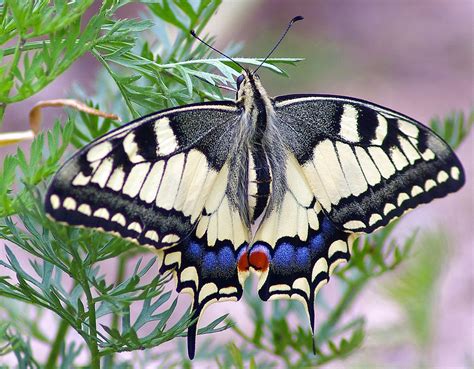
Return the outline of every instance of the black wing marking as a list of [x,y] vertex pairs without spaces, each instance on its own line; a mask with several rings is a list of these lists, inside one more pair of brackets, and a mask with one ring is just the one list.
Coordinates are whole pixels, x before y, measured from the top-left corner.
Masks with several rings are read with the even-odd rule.
[[336,226],[350,232],[371,232],[420,204],[429,202],[435,198],[442,197],[461,188],[465,180],[464,172],[461,164],[449,146],[433,132],[419,122],[401,114],[365,101],[335,96],[303,95],[280,96],[273,100],[276,116],[275,122],[286,146],[296,157],[303,170],[313,192],[325,211]]

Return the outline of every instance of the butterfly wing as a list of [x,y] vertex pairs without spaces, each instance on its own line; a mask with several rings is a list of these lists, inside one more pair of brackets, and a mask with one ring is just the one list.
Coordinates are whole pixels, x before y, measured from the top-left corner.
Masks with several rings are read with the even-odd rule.
[[[350,247],[359,232],[369,233],[410,209],[459,189],[464,184],[464,174],[460,162],[445,142],[423,125],[403,115],[364,101],[339,97],[308,95],[278,97],[274,99],[275,114],[271,122],[281,142],[281,150],[285,152],[284,172],[284,195],[271,207],[260,225],[249,251],[250,265],[260,267],[259,295],[264,300],[272,298],[290,298],[302,301],[307,310],[314,330],[314,299],[319,288],[327,282],[336,265],[350,258]],[[283,166],[278,162],[273,167]]]
[[[241,113],[234,103],[229,102],[195,104],[156,113],[130,123],[98,139],[85,147],[66,162],[54,177],[46,195],[45,208],[48,214],[56,220],[70,225],[90,227],[116,234],[140,244],[159,250],[163,257],[161,272],[173,270],[178,280],[177,287],[178,291],[184,290],[192,294],[194,316],[198,319],[204,307],[214,301],[226,299],[239,299],[242,294],[241,280],[246,276],[238,275],[236,264],[238,253],[246,247],[248,240],[248,231],[237,212],[229,202],[225,193],[228,179],[229,166],[226,162],[241,118]],[[190,356],[194,356],[196,324],[190,328],[188,337]]]
[[371,232],[419,205],[458,190],[464,184],[465,178],[461,164],[449,146],[433,132],[419,122],[401,114],[365,101],[335,96],[302,95],[276,97],[274,103],[276,117],[275,121],[285,146],[294,154],[303,171],[313,193],[330,219],[339,229],[351,232]]

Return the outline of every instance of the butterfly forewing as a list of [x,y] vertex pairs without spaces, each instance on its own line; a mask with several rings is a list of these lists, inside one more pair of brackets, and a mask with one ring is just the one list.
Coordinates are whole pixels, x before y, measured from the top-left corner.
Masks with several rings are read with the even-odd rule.
[[[49,188],[46,201],[46,210],[54,219],[74,225],[80,225],[97,228],[116,233],[140,243],[157,247],[171,246],[190,234],[194,224],[199,216],[218,174],[227,158],[229,140],[232,135],[239,117],[234,104],[211,105],[199,104],[186,109],[176,109],[149,116],[128,124],[88,145],[65,163],[54,178]],[[213,151],[209,152],[209,147],[215,147]]]
[[464,184],[464,176],[461,164],[447,144],[432,131],[410,118],[385,108],[361,100],[332,96],[305,95],[275,97],[275,119],[286,147],[294,153],[312,191],[331,220],[338,228],[352,232],[371,232],[418,205],[458,190]]

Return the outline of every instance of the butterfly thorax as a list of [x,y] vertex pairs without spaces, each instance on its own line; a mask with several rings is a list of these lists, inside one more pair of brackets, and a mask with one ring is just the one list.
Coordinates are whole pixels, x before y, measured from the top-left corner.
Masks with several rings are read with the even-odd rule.
[[245,130],[245,137],[244,141],[247,147],[244,150],[247,157],[246,173],[242,176],[247,186],[241,189],[247,193],[238,197],[244,201],[247,201],[246,207],[246,217],[251,225],[255,223],[259,217],[263,215],[269,203],[272,186],[272,167],[269,159],[266,138],[266,133],[269,122],[273,114],[273,109],[271,100],[262,86],[258,77],[250,72],[243,72],[244,80],[240,83],[237,95],[237,102],[243,109],[247,118],[244,122],[247,126]]

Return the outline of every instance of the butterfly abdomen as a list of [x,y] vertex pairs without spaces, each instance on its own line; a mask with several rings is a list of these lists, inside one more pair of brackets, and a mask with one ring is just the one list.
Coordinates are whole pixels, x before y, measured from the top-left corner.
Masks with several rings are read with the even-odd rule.
[[248,174],[249,172],[248,188],[249,216],[251,223],[254,223],[264,211],[268,204],[271,188],[272,177],[267,155],[261,148],[258,149],[254,147],[249,153],[249,165]]

